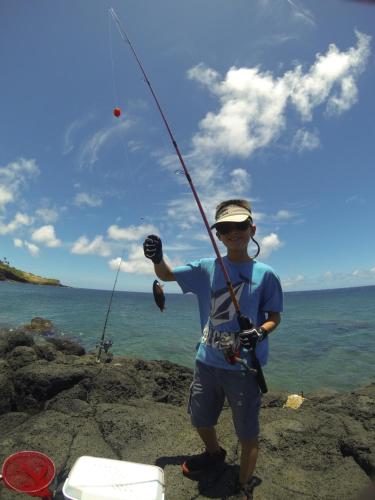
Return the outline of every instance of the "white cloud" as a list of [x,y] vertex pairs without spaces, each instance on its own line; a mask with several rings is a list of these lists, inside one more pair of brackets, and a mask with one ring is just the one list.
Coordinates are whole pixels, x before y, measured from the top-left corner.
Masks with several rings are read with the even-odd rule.
[[366,203],[366,199],[361,196],[357,195],[352,195],[345,200],[345,203],[350,204],[356,204],[363,205]]
[[5,206],[7,204],[13,201],[14,197],[12,191],[11,193],[10,189],[2,185],[0,185],[0,210],[2,210]]
[[206,66],[205,64],[199,62],[199,64],[189,69],[187,73],[188,78],[200,82],[203,86],[213,87],[217,85],[220,79],[220,74],[215,70]]
[[339,114],[349,109],[357,102],[358,98],[358,92],[356,84],[354,79],[352,75],[343,78],[341,84],[341,94],[333,95],[329,100],[327,106],[327,112],[330,114]]
[[[210,240],[209,236],[207,232],[205,233],[201,232],[203,233],[198,233],[192,236],[192,239],[199,241],[208,242],[210,242]],[[185,238],[187,236],[185,235],[181,235],[181,237]]]
[[274,79],[271,73],[267,72],[262,73],[258,68],[240,68],[232,67],[227,73],[225,79],[220,81],[218,73],[210,74],[210,69],[201,64],[188,72],[189,78],[193,78],[206,85],[213,94],[219,97],[221,104],[221,110],[216,114],[209,112],[199,125],[200,131],[193,138],[193,148],[202,158],[206,155],[227,154],[243,157],[248,157],[257,149],[265,146],[278,135],[285,125],[285,118],[283,114],[287,102],[289,91],[282,79]]
[[34,159],[29,159],[21,158],[18,160],[10,163],[3,167],[0,166],[0,210],[4,209],[5,205],[15,201],[19,195],[21,190],[26,187],[29,179],[38,175],[40,171]]
[[233,189],[233,192],[239,195],[249,190],[250,188],[250,175],[245,169],[241,168],[236,168],[230,172],[231,184],[231,189]]
[[168,219],[173,219],[180,229],[188,230],[201,219],[196,203],[192,195],[189,195],[189,197],[181,197],[177,199],[172,200],[168,203],[167,214]]
[[[187,243],[176,243],[172,244],[163,244],[163,251],[183,252],[188,251],[194,250],[196,247]],[[195,238],[193,235],[193,239],[198,239],[196,238]]]
[[32,240],[51,248],[58,247],[61,245],[61,241],[56,238],[54,226],[52,225],[45,225],[36,230],[32,234]]
[[[120,269],[122,272],[134,274],[155,275],[153,263],[150,260],[145,258],[142,246],[135,244],[131,244],[129,250],[128,248],[127,259],[125,255],[121,263]],[[117,270],[120,263],[120,257],[109,261],[109,265],[112,270]],[[168,255],[164,254],[164,257],[169,264],[172,268],[178,265],[181,265],[181,261],[177,259],[172,261],[168,257]]]
[[[129,250],[127,259],[125,258],[122,260],[120,270],[125,273],[138,274],[154,275],[154,267],[151,261],[145,258],[143,253],[143,249],[138,245],[132,244]],[[119,257],[108,262],[111,269],[117,270],[120,262],[120,258]]]
[[97,236],[90,242],[86,236],[81,236],[73,245],[70,253],[83,255],[87,254],[91,254],[98,255],[104,257],[108,257],[111,253],[111,248],[109,244],[103,240],[103,236]]
[[109,238],[117,241],[121,240],[128,241],[136,241],[150,234],[158,234],[158,229],[154,226],[150,224],[143,224],[139,226],[131,226],[122,228],[116,225],[112,225],[108,228],[107,232]]
[[39,175],[39,169],[36,164],[34,159],[27,160],[21,157],[18,161],[12,162],[4,167],[0,167],[0,178],[9,182],[15,183],[19,185],[25,183],[25,176],[32,175]]
[[[268,32],[267,35],[257,41],[256,44],[260,46],[279,46],[284,43],[288,42],[292,40],[296,40],[299,36],[297,34],[289,33],[275,33],[271,36]],[[284,63],[280,62],[278,67],[281,69],[284,65]]]
[[32,243],[25,241],[24,244],[27,249],[28,249],[29,253],[33,256],[38,256],[39,254],[39,247]]
[[129,140],[127,144],[128,148],[131,153],[135,153],[143,149],[144,147],[144,143],[138,140]]
[[128,118],[126,121],[119,121],[116,125],[101,129],[92,136],[83,146],[81,150],[79,162],[81,167],[88,165],[92,165],[98,161],[99,153],[102,148],[117,136],[121,136],[128,129],[129,129],[132,123]]
[[52,222],[56,222],[58,218],[58,214],[56,210],[52,209],[44,208],[39,208],[41,209],[37,209],[35,213],[37,217],[41,218],[43,221],[47,223]]
[[74,148],[73,140],[73,136],[77,134],[77,132],[85,126],[88,122],[94,118],[94,114],[92,113],[87,115],[72,122],[67,128],[64,135],[63,146],[63,154],[67,154],[73,150]]
[[297,66],[294,71],[290,72],[285,76],[291,88],[291,101],[296,107],[304,120],[311,120],[313,109],[327,101],[327,112],[339,114],[349,109],[357,100],[357,89],[355,80],[364,70],[370,54],[370,45],[371,37],[356,30],[357,46],[342,52],[332,43],[325,55],[318,54],[315,62],[307,73],[303,75],[301,65]]
[[203,158],[208,155],[228,154],[233,156],[250,157],[257,149],[267,146],[280,135],[286,125],[286,111],[288,103],[292,104],[299,112],[303,120],[311,120],[313,109],[326,102],[328,112],[338,114],[348,109],[355,103],[357,94],[356,79],[364,71],[370,52],[370,43],[371,37],[356,31],[357,46],[342,52],[332,43],[325,55],[316,55],[316,62],[304,73],[301,64],[277,78],[270,72],[262,71],[258,68],[230,68],[224,79],[215,71],[201,63],[188,71],[188,77],[197,81],[208,88],[211,93],[220,99],[221,107],[217,113],[209,112],[200,123],[198,132],[193,138],[193,152]]
[[283,289],[288,289],[293,288],[300,285],[304,283],[305,279],[305,275],[300,274],[294,277],[288,277],[281,280]]
[[15,247],[18,248],[26,248],[29,252],[34,257],[39,255],[39,247],[34,244],[27,241],[26,240],[24,241],[18,238],[14,238],[13,241]]
[[102,205],[102,201],[98,196],[94,195],[88,195],[90,194],[83,192],[81,192],[76,194],[74,201],[74,205],[81,206],[86,205],[92,207],[97,207]]
[[259,241],[260,247],[260,254],[262,258],[266,258],[267,257],[274,251],[279,249],[283,244],[280,240],[277,234],[273,233],[270,234],[264,237]]
[[292,1],[293,0],[287,0],[288,4],[290,5],[292,9],[292,13],[296,20],[300,21],[300,20],[312,26],[316,25],[315,17],[312,12],[302,5],[301,2],[297,2],[296,0]]
[[288,220],[295,217],[295,215],[293,212],[283,209],[281,209],[276,213],[275,218],[277,220],[282,220],[280,221],[287,220]]
[[323,273],[322,275],[306,277],[301,274],[297,276],[284,278],[282,280],[282,285],[285,290],[308,290],[334,288],[373,285],[375,284],[375,267],[368,269],[356,269],[352,271],[340,272],[328,270]]
[[23,246],[23,242],[22,240],[18,238],[14,238],[14,240],[13,238],[14,246],[18,248],[22,248]]
[[297,131],[293,139],[292,144],[292,148],[300,152],[307,151],[311,151],[320,147],[320,140],[318,131],[311,132],[303,128]]
[[0,224],[0,234],[6,234],[15,232],[23,226],[27,226],[31,224],[33,221],[32,217],[31,217],[26,214],[18,212],[10,223],[4,225],[1,221]]

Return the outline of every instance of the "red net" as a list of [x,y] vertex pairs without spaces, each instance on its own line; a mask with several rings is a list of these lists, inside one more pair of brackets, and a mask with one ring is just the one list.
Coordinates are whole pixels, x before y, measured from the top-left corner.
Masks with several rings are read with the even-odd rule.
[[3,481],[7,487],[18,492],[26,493],[31,496],[51,499],[52,495],[48,488],[55,476],[55,466],[52,460],[46,455],[42,453],[34,451],[21,451],[10,456],[6,459],[3,465],[2,470]]

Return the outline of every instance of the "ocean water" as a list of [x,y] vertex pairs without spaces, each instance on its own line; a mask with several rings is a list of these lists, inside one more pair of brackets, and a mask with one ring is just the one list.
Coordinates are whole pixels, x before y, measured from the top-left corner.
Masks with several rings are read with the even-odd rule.
[[[290,392],[309,392],[322,389],[337,391],[351,390],[375,381],[375,286],[330,290],[284,293],[285,306],[281,324],[270,338],[270,356],[265,372],[270,390],[286,390]],[[134,356],[146,359],[165,359],[193,368],[195,348],[200,336],[198,309],[195,295],[166,294],[166,309],[162,314],[154,303],[152,293],[115,292],[105,335],[114,342],[111,350],[114,354]],[[101,337],[111,291],[65,288],[0,282],[0,326],[15,328],[37,316],[51,320],[61,333],[78,340],[88,349],[93,349]]]

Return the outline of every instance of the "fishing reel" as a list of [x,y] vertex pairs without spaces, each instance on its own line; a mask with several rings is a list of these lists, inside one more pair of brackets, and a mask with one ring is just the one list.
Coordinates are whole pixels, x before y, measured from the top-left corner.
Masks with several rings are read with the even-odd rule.
[[99,349],[104,351],[107,354],[110,348],[113,344],[113,341],[109,339],[107,340],[105,340],[96,345],[96,348],[100,348]]
[[239,357],[240,351],[239,347],[237,343],[232,334],[226,332],[222,332],[220,338],[217,342],[217,347],[222,351],[225,358],[228,363],[232,364],[236,364],[236,358]]
[[222,351],[225,358],[228,363],[233,365],[237,363],[241,364],[248,372],[258,373],[256,369],[250,367],[245,360],[240,357],[240,345],[238,337],[226,332],[222,332],[222,334],[217,342],[217,347]]
[[101,344],[102,348],[106,354],[107,354],[110,348],[113,344],[113,341],[109,339],[104,341]]
[[98,350],[97,359],[97,363],[101,363],[101,358],[102,352],[103,350],[106,355],[105,363],[109,363],[112,360],[113,354],[109,352],[109,350],[113,344],[113,341],[109,339],[101,341],[98,345],[97,343],[96,347]]

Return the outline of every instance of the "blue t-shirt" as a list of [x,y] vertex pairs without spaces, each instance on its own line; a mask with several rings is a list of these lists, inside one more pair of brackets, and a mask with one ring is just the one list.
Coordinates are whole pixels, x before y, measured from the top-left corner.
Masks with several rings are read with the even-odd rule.
[[[231,365],[225,358],[220,345],[221,339],[231,337],[237,344],[239,327],[236,312],[227,287],[224,276],[216,258],[205,258],[173,269],[174,275],[183,292],[196,294],[198,299],[202,332],[202,337],[197,352],[197,360],[203,363],[220,368],[238,370],[245,369],[238,363]],[[282,291],[279,279],[271,267],[255,260],[242,263],[234,263],[224,256],[223,261],[230,278],[242,314],[248,317],[255,326],[261,326],[266,320],[266,312],[281,312],[283,307]],[[268,337],[256,347],[256,354],[261,364],[265,366],[268,356]],[[251,365],[249,352],[241,347],[241,356]]]

